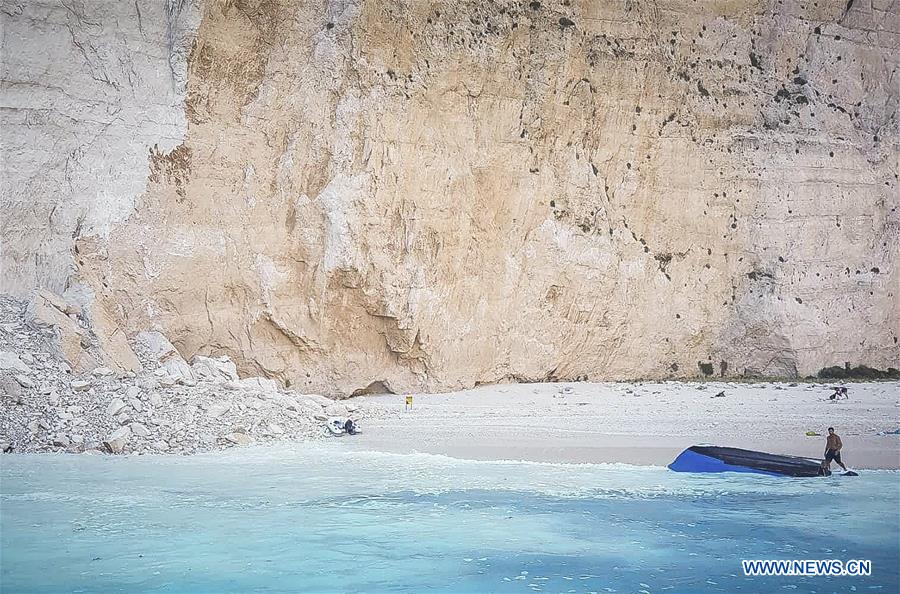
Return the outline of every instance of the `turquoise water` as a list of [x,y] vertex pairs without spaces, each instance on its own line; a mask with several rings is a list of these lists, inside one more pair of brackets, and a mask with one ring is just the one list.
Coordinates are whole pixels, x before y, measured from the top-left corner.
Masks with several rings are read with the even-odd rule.
[[[894,592],[900,589],[900,473],[867,471],[857,478],[790,479],[750,475],[685,475],[650,467],[464,461],[424,454],[404,455],[348,450],[344,442],[275,450],[250,448],[188,458],[22,455],[0,456],[0,586],[2,592],[505,592]],[[873,560],[871,577],[743,577],[740,561],[745,558]]]

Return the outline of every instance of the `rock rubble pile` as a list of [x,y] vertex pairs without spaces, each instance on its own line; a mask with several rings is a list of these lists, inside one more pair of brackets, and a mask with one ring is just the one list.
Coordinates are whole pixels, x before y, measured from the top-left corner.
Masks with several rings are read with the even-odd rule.
[[140,361],[140,371],[123,372],[102,366],[78,373],[64,358],[58,328],[28,317],[25,303],[0,295],[0,449],[5,452],[41,452],[46,451],[126,453],[193,453],[274,440],[308,440],[323,436],[323,422],[330,416],[343,416],[359,411],[354,405],[331,400],[319,395],[303,395],[285,391],[273,380],[258,377],[240,378],[234,364],[227,358],[195,356],[189,365],[162,333],[142,332],[133,342],[134,351]]

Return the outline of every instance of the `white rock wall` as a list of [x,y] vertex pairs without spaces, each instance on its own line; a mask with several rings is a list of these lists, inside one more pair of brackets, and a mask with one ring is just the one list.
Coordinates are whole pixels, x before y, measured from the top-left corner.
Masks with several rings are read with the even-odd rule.
[[[736,375],[797,376],[842,364],[900,367],[898,163],[898,58],[900,5],[884,0],[760,0],[584,2],[428,1],[305,2],[250,0],[144,11],[121,4],[103,14],[50,3],[11,9],[4,46],[25,46],[44,35],[79,68],[56,70],[22,64],[20,78],[55,81],[69,94],[86,87],[120,107],[115,116],[80,118],[76,129],[27,122],[27,109],[5,110],[19,147],[30,146],[29,136],[45,138],[3,194],[15,214],[4,221],[5,287],[85,283],[125,329],[163,331],[185,356],[229,354],[244,373],[271,375],[301,389],[345,394],[368,388],[437,390],[511,379],[620,379]],[[76,191],[58,191],[67,153],[95,138],[105,152],[79,151]],[[121,56],[135,65],[144,92],[131,94]],[[129,52],[143,30],[156,32],[146,53]],[[75,44],[66,34],[70,27],[95,44]],[[72,246],[77,246],[76,275],[69,278]],[[48,102],[55,91],[40,88],[33,96]],[[23,153],[9,143],[4,155]]]
[[182,142],[186,127],[184,104],[187,54],[199,19],[199,8],[190,0],[119,1],[96,0],[2,0],[2,79],[0,83],[0,149],[3,171],[0,189],[2,251],[0,255],[0,290],[22,295],[37,285],[62,293],[76,267],[72,239],[89,234],[107,238],[112,228],[127,219],[148,183],[150,152],[168,153]]

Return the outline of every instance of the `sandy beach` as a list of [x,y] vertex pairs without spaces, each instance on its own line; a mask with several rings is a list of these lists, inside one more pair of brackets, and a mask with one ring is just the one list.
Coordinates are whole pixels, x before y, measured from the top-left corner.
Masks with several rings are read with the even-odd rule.
[[[857,469],[900,469],[900,435],[888,433],[900,428],[900,382],[849,383],[849,400],[829,401],[830,385],[801,383],[664,382],[660,383],[562,383],[495,385],[446,394],[413,394],[412,410],[404,411],[405,395],[379,395],[358,397],[347,402],[358,406],[363,433],[353,438],[357,446],[393,452],[425,452],[479,460],[521,460],[580,463],[617,462],[656,465],[668,464],[687,446],[703,443],[817,458],[823,455],[826,429],[832,425],[844,441],[844,464]],[[822,436],[806,436],[807,431],[815,431]]]

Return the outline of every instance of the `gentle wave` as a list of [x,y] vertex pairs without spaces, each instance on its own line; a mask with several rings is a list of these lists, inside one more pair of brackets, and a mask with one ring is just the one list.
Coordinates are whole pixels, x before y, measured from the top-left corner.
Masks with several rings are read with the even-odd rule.
[[738,495],[798,497],[825,490],[849,497],[891,496],[882,486],[895,485],[898,471],[866,471],[858,478],[798,479],[741,474],[696,475],[673,473],[663,467],[608,463],[570,463],[505,460],[470,460],[429,453],[398,453],[343,447],[339,444],[309,443],[285,447],[257,446],[183,457],[156,455],[122,457],[27,454],[4,456],[0,471],[0,495],[4,500],[54,498],[79,499],[86,503],[98,499],[91,493],[67,493],[47,489],[36,472],[79,480],[83,477],[103,482],[102,498],[114,505],[137,505],[148,495],[142,489],[158,496],[194,499],[206,493],[229,499],[233,490],[253,496],[264,495],[266,490],[278,491],[278,501],[296,501],[292,493],[314,493],[318,496],[371,495],[401,492],[433,494],[470,491],[519,492],[545,496],[590,499],[655,499],[665,497],[700,497],[714,500]]

